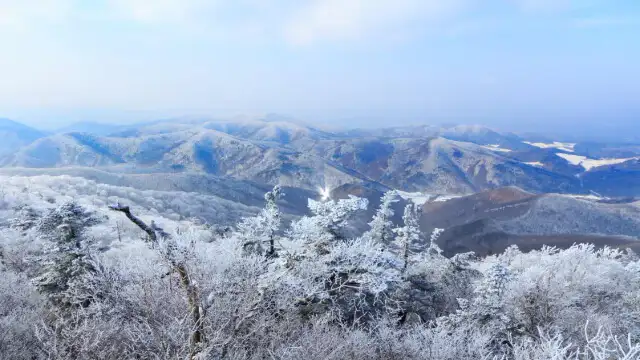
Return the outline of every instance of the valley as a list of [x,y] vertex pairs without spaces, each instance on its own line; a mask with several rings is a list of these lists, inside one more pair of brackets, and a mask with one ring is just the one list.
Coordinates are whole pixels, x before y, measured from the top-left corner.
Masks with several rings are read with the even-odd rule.
[[[640,226],[639,198],[640,194],[640,148],[634,144],[597,146],[602,155],[624,154],[624,158],[595,158],[594,143],[528,140],[513,133],[500,133],[482,126],[426,126],[326,131],[279,116],[271,115],[261,118],[207,119],[188,118],[165,120],[133,125],[110,126],[82,123],[49,134],[8,120],[0,123],[0,130],[22,141],[6,143],[7,149],[0,158],[0,176],[46,184],[57,181],[86,184],[89,188],[79,195],[88,197],[103,193],[102,186],[123,194],[139,193],[162,204],[151,203],[138,196],[122,199],[175,217],[231,227],[244,216],[257,213],[264,204],[263,194],[274,185],[283,186],[285,196],[281,201],[286,223],[308,214],[306,199],[344,199],[352,195],[367,199],[372,206],[352,221],[353,235],[367,231],[367,222],[385,192],[396,189],[400,195],[396,215],[410,200],[423,207],[419,228],[427,235],[436,228],[445,229],[438,243],[449,257],[468,250],[483,255],[498,253],[511,245],[533,250],[544,245],[566,247],[576,242],[636,248]],[[393,222],[401,225],[401,218],[397,215]]]

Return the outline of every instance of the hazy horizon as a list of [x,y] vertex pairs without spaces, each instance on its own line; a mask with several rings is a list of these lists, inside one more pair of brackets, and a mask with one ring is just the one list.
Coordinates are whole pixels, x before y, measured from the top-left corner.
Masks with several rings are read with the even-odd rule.
[[0,2],[0,45],[3,50],[0,67],[0,116],[49,130],[77,122],[130,123],[184,115],[226,116],[250,113],[278,113],[314,123],[355,127],[450,123],[479,124],[507,131],[545,131],[623,134],[638,130],[640,87],[640,47],[636,38],[640,30],[640,4],[633,1],[571,0],[454,0],[446,2],[431,0],[308,0],[304,1],[250,0],[233,1],[177,0],[102,0],[88,4],[73,0],[44,0],[34,7],[17,0]]
[[[417,119],[405,118],[400,122],[374,116],[364,117],[350,117],[320,118],[311,116],[305,117],[297,117],[290,114],[272,113],[243,113],[239,112],[199,113],[177,112],[173,113],[101,111],[99,116],[76,117],[67,115],[58,116],[59,121],[32,121],[38,117],[29,118],[11,117],[0,115],[0,119],[7,119],[18,122],[43,131],[58,131],[74,125],[94,123],[101,125],[139,125],[150,122],[178,120],[186,118],[196,118],[227,121],[250,119],[261,119],[271,116],[280,121],[289,121],[329,131],[338,131],[342,130],[426,125],[439,126],[472,125],[483,126],[502,133],[510,132],[522,135],[540,135],[546,138],[556,137],[556,140],[578,141],[639,142],[640,125],[632,120],[627,122],[619,122],[601,121],[576,127],[571,122],[556,124],[552,127],[542,124],[532,119],[528,122],[515,122],[511,124],[473,119],[460,120],[443,118],[435,119]],[[46,117],[50,118],[49,112]]]

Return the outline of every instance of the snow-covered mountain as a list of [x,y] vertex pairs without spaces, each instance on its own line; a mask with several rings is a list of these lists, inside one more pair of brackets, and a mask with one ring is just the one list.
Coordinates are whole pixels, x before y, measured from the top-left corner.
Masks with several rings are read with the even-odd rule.
[[[0,176],[25,185],[27,193],[32,180],[70,195],[76,194],[104,202],[121,199],[176,221],[193,218],[223,226],[235,224],[240,217],[255,213],[264,206],[264,194],[275,184],[283,185],[285,197],[279,201],[285,223],[308,214],[307,199],[365,197],[371,205],[350,221],[347,233],[356,237],[367,230],[383,194],[390,189],[400,190],[400,200],[393,204],[393,223],[401,226],[404,207],[410,200],[422,205],[421,229],[426,235],[436,228],[446,229],[438,241],[447,256],[471,250],[481,255],[498,253],[514,244],[527,251],[549,245],[565,248],[575,243],[587,243],[640,250],[640,203],[640,159],[631,145],[585,145],[550,139],[527,139],[478,126],[428,126],[330,132],[278,117],[221,119],[185,118],[159,121],[127,127],[106,135],[89,132],[72,132],[49,135],[37,132],[0,158]],[[11,123],[14,134],[26,130]]]
[[29,144],[38,139],[46,136],[46,133],[8,119],[4,119],[0,118],[0,158],[9,154],[19,149],[24,146]]
[[502,186],[514,185],[538,192],[554,191],[565,192],[580,192],[580,182],[574,177],[561,175],[519,162],[508,157],[501,152],[496,152],[474,143],[455,141],[440,137],[435,138],[392,139],[374,138],[330,141],[317,143],[314,149],[322,156],[347,168],[353,169],[370,179],[390,187],[412,192],[418,191],[434,193],[458,193],[465,194]]
[[499,253],[511,245],[517,245],[523,249],[536,249],[543,245],[567,247],[575,243],[591,243],[601,246],[606,245],[623,248],[630,247],[640,250],[640,202],[636,201],[615,203],[595,197],[584,197],[561,194],[533,194],[514,187],[508,187],[483,192],[442,202],[433,201],[424,204],[421,225],[422,229],[427,233],[438,227],[446,230],[439,239],[441,247],[451,254],[459,252],[473,251],[479,254]]
[[331,132],[319,129],[278,116],[263,116],[226,119],[184,118],[164,120],[118,128],[99,126],[92,132],[92,124],[84,124],[85,132],[58,133],[50,136],[34,132],[31,138],[0,157],[0,164],[5,167],[49,168],[62,167],[91,167],[126,173],[177,173],[206,174],[271,185],[276,183],[314,191],[318,188],[333,188],[346,184],[375,184],[382,188],[393,188],[410,192],[469,194],[479,191],[507,186],[515,186],[535,193],[588,193],[593,190],[606,195],[640,196],[640,186],[629,186],[640,174],[633,164],[637,159],[631,145],[625,146],[627,158],[599,158],[595,149],[607,154],[606,147],[573,143],[532,141],[510,133],[505,134],[480,126],[416,126]]
[[40,139],[3,159],[3,165],[11,167],[46,168],[77,166],[105,168],[120,172],[182,172],[203,173],[271,184],[277,183],[305,188],[316,188],[327,184],[331,186],[361,181],[356,174],[332,165],[312,154],[297,152],[283,147],[267,146],[260,143],[238,138],[219,131],[198,127],[192,129],[137,137],[104,137],[83,133],[58,134]]

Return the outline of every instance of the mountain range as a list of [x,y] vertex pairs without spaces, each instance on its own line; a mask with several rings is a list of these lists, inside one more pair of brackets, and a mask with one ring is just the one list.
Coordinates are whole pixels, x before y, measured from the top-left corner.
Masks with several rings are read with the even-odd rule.
[[16,151],[24,146],[28,145],[41,138],[47,136],[47,133],[35,129],[17,122],[7,119],[0,118],[0,140],[0,158],[7,156]]
[[380,129],[360,129],[341,131],[328,131],[277,116],[253,118],[213,119],[180,118],[127,126],[81,123],[50,134],[7,120],[0,121],[0,131],[4,139],[0,153],[0,166],[7,168],[40,168],[87,167],[120,173],[166,173],[205,174],[271,185],[276,183],[313,191],[319,188],[333,188],[346,184],[367,184],[383,189],[395,188],[403,191],[443,194],[468,194],[512,185],[534,193],[600,194],[604,196],[640,196],[640,144],[565,143],[551,140],[544,142],[510,133],[501,133],[485,127],[472,125],[444,126],[409,126]]
[[0,133],[4,136],[0,154],[0,176],[51,176],[37,181],[69,181],[82,184],[77,178],[89,179],[86,196],[103,184],[119,194],[132,194],[135,203],[146,204],[137,193],[143,192],[176,216],[198,219],[223,226],[235,224],[241,214],[256,213],[264,204],[263,194],[274,184],[283,185],[285,196],[280,202],[285,222],[308,213],[306,198],[320,199],[327,191],[333,199],[353,195],[369,199],[369,208],[351,221],[352,236],[366,230],[384,192],[395,188],[402,195],[394,206],[394,224],[401,225],[403,208],[409,200],[422,204],[421,229],[427,235],[436,228],[445,229],[438,241],[447,256],[471,250],[482,256],[497,253],[514,244],[525,250],[549,245],[563,248],[582,242],[639,250],[640,212],[640,144],[622,143],[566,142],[537,135],[503,133],[477,125],[437,126],[407,126],[378,129],[329,130],[303,124],[284,117],[271,115],[259,118],[208,119],[186,118],[163,120],[133,125],[106,125],[82,123],[52,132],[41,131],[9,120],[0,120]]
[[544,245],[565,248],[575,243],[592,243],[600,247],[605,245],[640,250],[640,242],[637,238],[640,233],[640,201],[628,200],[611,201],[590,196],[585,197],[559,194],[533,194],[514,187],[506,187],[482,192],[441,202],[428,202],[424,204],[421,220],[422,230],[429,234],[435,228],[446,229],[439,239],[441,246],[449,256],[460,252],[473,251],[481,256],[503,252],[508,246],[515,245],[524,250],[536,249]]

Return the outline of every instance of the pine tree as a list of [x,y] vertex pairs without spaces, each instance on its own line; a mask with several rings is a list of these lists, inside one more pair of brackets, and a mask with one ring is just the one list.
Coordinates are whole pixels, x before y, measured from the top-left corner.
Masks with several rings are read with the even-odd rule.
[[[277,204],[277,200],[281,198],[284,194],[280,186],[277,185],[270,191],[266,193],[264,197],[266,202],[265,208],[256,216],[243,219],[238,225],[238,232],[243,244],[243,247],[247,250],[251,250],[257,253],[265,253],[268,257],[276,256],[275,243],[275,237],[281,226],[281,213]],[[263,244],[268,243],[268,248],[265,252]]]
[[392,241],[394,236],[393,229],[393,223],[391,220],[394,214],[392,207],[392,205],[398,201],[397,197],[398,195],[397,191],[393,190],[385,193],[381,199],[381,203],[369,225],[371,228],[367,234],[375,241],[386,244]]
[[37,222],[35,229],[40,236],[50,241],[51,245],[44,255],[44,271],[33,280],[39,291],[47,296],[52,303],[60,309],[65,309],[76,305],[87,306],[90,299],[79,297],[74,285],[83,282],[82,278],[95,269],[90,253],[93,245],[92,240],[85,236],[86,229],[100,222],[93,214],[74,202],[69,202],[51,210]]
[[395,241],[399,247],[403,263],[402,273],[406,272],[408,266],[411,247],[418,242],[419,242],[421,233],[419,227],[419,215],[421,212],[421,208],[413,202],[406,205],[403,216],[404,226],[399,228],[394,229],[394,231],[398,236]]
[[442,233],[443,233],[445,229],[435,228],[432,233],[430,237],[429,247],[427,249],[427,253],[430,255],[442,255],[443,251],[439,246],[437,243],[437,241]]
[[348,199],[332,200],[324,202],[320,202],[309,199],[308,204],[309,209],[313,214],[313,216],[306,216],[293,223],[288,233],[289,237],[296,241],[301,241],[308,244],[313,244],[316,250],[320,252],[325,252],[328,245],[333,241],[346,239],[343,233],[345,228],[348,224],[348,220],[359,210],[366,210],[369,200],[360,198],[351,195]]
[[9,226],[14,229],[24,232],[33,228],[38,223],[38,219],[40,215],[31,207],[27,205],[20,205],[13,209],[16,213],[16,217],[9,219]]
[[490,267],[482,281],[478,285],[475,290],[475,299],[473,305],[476,315],[481,320],[487,320],[491,317],[500,317],[502,313],[502,299],[508,284],[511,279],[511,275],[508,268],[498,262]]

